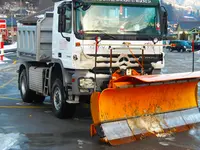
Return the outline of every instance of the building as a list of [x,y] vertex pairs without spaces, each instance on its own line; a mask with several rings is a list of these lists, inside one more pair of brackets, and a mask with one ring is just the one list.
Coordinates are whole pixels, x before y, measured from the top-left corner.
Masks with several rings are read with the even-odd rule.
[[36,13],[30,15],[18,20],[19,24],[20,23],[31,25],[35,25],[36,24],[38,19],[42,17],[43,17],[43,15],[47,12],[53,12],[54,11],[54,7],[52,6],[50,7],[49,7]]
[[182,21],[178,23],[177,27],[176,32],[178,39],[183,39],[183,35],[184,35],[184,39],[187,40],[191,40],[196,38],[196,37],[200,32],[199,33],[200,27],[200,21]]
[[22,18],[28,15],[29,15],[29,11],[24,8],[21,8],[19,9],[13,13],[15,18]]
[[45,9],[54,5],[53,1],[51,0],[39,0],[39,4],[38,9],[40,11]]
[[15,39],[16,41],[17,31],[17,22],[16,18],[10,17],[8,18],[0,18],[1,19],[7,20],[6,21],[7,29],[6,30],[6,34],[9,35],[7,36],[11,38],[12,36],[14,41]]

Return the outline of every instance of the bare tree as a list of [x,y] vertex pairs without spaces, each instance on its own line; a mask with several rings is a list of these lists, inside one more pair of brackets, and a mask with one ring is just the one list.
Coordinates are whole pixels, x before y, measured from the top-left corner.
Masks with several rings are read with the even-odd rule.
[[51,6],[53,6],[53,4],[52,0],[39,0],[39,10],[42,10]]

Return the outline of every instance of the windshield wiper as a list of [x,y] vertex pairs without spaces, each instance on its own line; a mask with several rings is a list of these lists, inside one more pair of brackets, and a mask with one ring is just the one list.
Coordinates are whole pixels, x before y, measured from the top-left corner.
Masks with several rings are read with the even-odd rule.
[[115,39],[117,38],[105,32],[107,30],[86,30],[82,32],[94,32],[103,33],[104,35],[108,35],[106,36],[113,38],[111,39]]
[[90,8],[91,4],[88,4],[84,2],[81,0],[76,0],[76,1],[79,5],[78,6],[74,6],[74,9],[76,9],[80,8],[84,11],[88,10]]

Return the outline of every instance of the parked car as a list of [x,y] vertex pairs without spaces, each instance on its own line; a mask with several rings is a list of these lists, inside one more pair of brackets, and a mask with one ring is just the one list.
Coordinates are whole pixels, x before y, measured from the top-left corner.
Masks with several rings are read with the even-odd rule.
[[169,45],[170,43],[171,47],[168,47],[169,51],[171,52],[175,50],[179,52],[186,52],[184,51],[188,52],[192,52],[192,46],[190,42],[189,41],[181,40],[172,40],[174,41],[170,41]]
[[195,51],[196,51],[200,50],[200,40],[194,42],[194,47]]
[[[194,51],[199,51],[200,49],[200,40],[196,41],[194,41]],[[191,46],[192,46],[192,41],[188,41]]]
[[13,43],[11,41],[7,40],[5,42],[4,40],[4,45],[11,45]]

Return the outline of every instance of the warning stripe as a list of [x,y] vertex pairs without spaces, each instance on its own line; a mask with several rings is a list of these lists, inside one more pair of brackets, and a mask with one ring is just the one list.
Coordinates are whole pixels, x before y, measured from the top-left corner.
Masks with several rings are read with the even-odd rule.
[[6,29],[6,24],[0,24],[0,29]]
[[0,42],[0,49],[3,49],[4,47],[4,42]]
[[0,19],[0,23],[6,23],[6,20],[2,19]]

